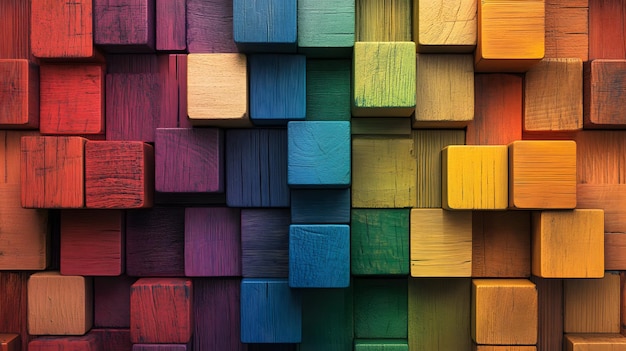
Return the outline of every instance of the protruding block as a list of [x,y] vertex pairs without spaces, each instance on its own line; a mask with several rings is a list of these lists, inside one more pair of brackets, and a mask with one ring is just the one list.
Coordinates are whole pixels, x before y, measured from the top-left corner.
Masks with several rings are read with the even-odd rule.
[[413,38],[417,45],[418,52],[423,53],[469,53],[474,50],[477,42],[476,21],[476,1],[470,0],[458,0],[451,2],[443,0],[434,1],[413,1]]
[[454,210],[470,209],[477,210],[503,210],[507,208],[508,202],[508,163],[507,146],[494,146],[490,145],[482,146],[448,145],[441,152],[442,174],[442,204],[445,209]]
[[564,281],[564,333],[620,333],[620,278],[619,274],[607,272],[599,277],[603,279],[568,279]]
[[83,335],[90,329],[93,323],[93,307],[92,282],[91,278],[80,276],[64,276],[54,271],[31,274],[28,283],[28,332],[32,335]]
[[183,51],[187,48],[186,21],[187,1],[156,0],[155,7],[156,18],[155,23],[156,50],[161,51]]
[[101,349],[101,342],[99,337],[92,333],[82,336],[61,337],[49,336],[40,337],[33,340],[28,344],[28,350],[31,351],[97,351]]
[[[353,303],[353,288],[345,289],[302,289],[302,341],[299,347],[299,351],[315,351],[321,348],[328,351],[335,351],[350,350],[352,346],[354,330],[353,313],[354,308]],[[322,324],[325,328],[319,328]]]
[[[351,116],[350,108],[351,80],[351,60],[320,60],[308,59],[306,65],[306,120],[311,121],[326,120],[349,121]],[[322,2],[316,1],[315,3],[325,4]]]
[[27,129],[39,128],[39,68],[25,59],[0,59],[0,127],[4,129],[14,128]]
[[[187,48],[190,53],[237,53],[238,50],[233,37],[233,1],[211,0],[187,0],[186,25]],[[169,0],[163,0],[169,2]]]
[[350,203],[351,198],[350,189],[293,189],[291,192],[291,221],[295,224],[350,224]]
[[407,338],[407,320],[408,316],[407,301],[407,280],[402,278],[400,279],[359,279],[355,280],[354,297],[354,316],[355,338],[366,338],[370,339],[381,338],[387,339],[394,338]]
[[509,207],[521,209],[571,209],[576,207],[576,142],[570,140],[550,141],[523,140],[509,144]]
[[584,62],[588,61],[589,53],[589,0],[547,0],[545,3],[545,58],[578,58]]
[[355,40],[355,2],[351,0],[343,0],[337,1],[327,0],[323,1],[315,0],[299,0],[297,3],[297,32],[298,51],[305,54],[309,57],[349,57]]
[[108,52],[138,53],[151,52],[155,49],[155,0],[93,0],[94,14],[94,43],[98,45]]
[[622,59],[626,58],[626,47],[625,43],[626,37],[624,30],[626,23],[624,16],[626,13],[626,8],[624,2],[617,0],[593,0],[591,1],[585,1],[584,4],[588,4],[589,48],[589,60],[602,59]]
[[350,227],[346,225],[291,225],[289,240],[289,286],[293,288],[344,288],[349,286],[350,276]]
[[289,210],[283,209],[242,209],[241,215],[242,276],[248,278],[288,278],[289,256],[289,231],[290,219]]
[[259,0],[255,1],[239,0],[233,0],[233,16],[234,40],[240,51],[247,52],[295,52],[297,41],[297,0]]
[[531,345],[537,343],[537,331],[538,317],[537,306],[538,300],[536,286],[531,281],[523,279],[473,279],[472,284],[471,311],[471,330],[472,338],[477,344],[498,345]]
[[17,351],[21,350],[21,342],[19,334],[11,334],[3,333],[5,334],[0,334],[0,350],[5,351]]
[[592,334],[587,333],[587,334],[565,334],[564,351],[600,351],[604,350],[621,351],[626,350],[626,337],[620,334],[614,333],[610,334],[602,333]]
[[297,343],[301,342],[302,320],[302,309],[300,292],[290,288],[286,279],[254,279],[244,278],[241,283],[241,342],[246,343]]
[[472,213],[467,211],[452,212],[441,209],[412,209],[410,219],[411,251],[411,277],[470,277],[472,272]]
[[116,277],[94,277],[94,327],[103,328],[130,328],[130,290],[131,286],[137,279],[124,275]]
[[620,107],[623,100],[623,93],[626,89],[626,59],[618,60],[610,60],[598,59],[585,64],[584,79],[584,97],[585,101],[584,108],[584,125],[586,129],[590,129],[594,128],[599,129],[618,128],[622,129],[626,128],[626,118],[623,114],[623,110]]
[[191,279],[175,278],[143,278],[132,284],[130,298],[131,342],[136,343],[186,343],[191,339],[193,328],[193,304],[192,283]]
[[366,117],[385,116],[408,117],[415,111],[416,99],[416,64],[415,42],[356,42],[354,47],[353,64],[353,79],[352,112],[353,116]]
[[365,41],[372,42],[382,41],[386,42],[405,41],[410,41],[412,29],[411,24],[411,0],[390,0],[386,1],[368,0],[359,0],[355,1],[356,7],[356,27],[355,40],[360,43]]

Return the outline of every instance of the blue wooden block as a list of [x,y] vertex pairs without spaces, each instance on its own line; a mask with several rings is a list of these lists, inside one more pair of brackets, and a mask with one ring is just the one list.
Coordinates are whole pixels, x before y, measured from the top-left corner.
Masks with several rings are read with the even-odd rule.
[[246,343],[297,343],[301,342],[302,320],[302,307],[300,293],[290,288],[286,279],[255,279],[243,278],[241,285],[241,342]]
[[241,228],[241,244],[242,276],[248,278],[288,278],[288,262],[290,213],[289,209],[242,209],[240,218]]
[[295,288],[344,288],[349,286],[350,280],[350,243],[349,236],[351,228],[347,225],[290,225],[289,254],[289,286]]
[[350,224],[350,189],[292,189],[291,194],[291,222],[297,224]]
[[295,52],[297,40],[297,0],[233,0],[233,22],[234,40],[239,50],[243,52]]
[[285,129],[228,129],[225,134],[226,200],[228,207],[290,207],[290,195],[287,183],[287,133]]
[[249,104],[250,118],[255,125],[284,125],[291,120],[304,120],[306,116],[306,59],[304,55],[258,54],[260,55],[250,55],[248,59],[249,69]]

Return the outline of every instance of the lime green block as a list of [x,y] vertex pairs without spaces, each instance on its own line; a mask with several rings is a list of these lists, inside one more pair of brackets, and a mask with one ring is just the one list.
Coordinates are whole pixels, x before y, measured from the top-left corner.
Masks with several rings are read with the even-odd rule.
[[299,52],[306,54],[309,57],[314,57],[349,58],[355,41],[355,0],[298,0],[298,16],[297,20],[298,28],[298,42]]
[[410,267],[409,250],[409,221],[410,209],[353,209],[351,221],[351,269],[353,275],[408,275]]
[[408,344],[406,340],[400,339],[356,339],[354,345],[354,351],[408,351]]
[[354,279],[355,286],[354,289],[354,308],[355,338],[368,338],[366,339],[388,338],[407,339],[407,333],[408,307],[407,296],[407,279],[362,279]]
[[306,77],[306,90],[307,94],[306,107],[306,121],[350,121],[351,113],[350,108],[351,60],[307,60]]
[[353,314],[353,287],[343,289],[302,289],[302,340],[298,351],[352,351],[354,333]]
[[416,101],[416,54],[414,42],[356,42],[354,46],[353,65],[353,88],[352,111],[353,116],[374,117],[394,116],[399,117],[407,117],[414,113]]

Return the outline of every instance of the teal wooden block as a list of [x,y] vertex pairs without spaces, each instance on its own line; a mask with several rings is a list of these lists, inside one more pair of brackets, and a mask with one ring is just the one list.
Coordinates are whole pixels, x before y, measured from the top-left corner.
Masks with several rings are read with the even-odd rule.
[[410,270],[409,247],[409,221],[410,209],[353,209],[351,216],[351,269],[353,275],[408,275]]
[[343,289],[302,289],[302,341],[300,345],[299,351],[352,351],[353,335],[354,331],[353,322],[353,287]]
[[352,48],[355,40],[355,0],[298,0],[298,51],[305,54],[309,57],[350,57]]
[[355,301],[354,310],[355,338],[396,338],[407,339],[408,307],[408,288],[406,279],[362,279],[355,279],[354,297]]
[[291,192],[291,222],[295,224],[350,224],[350,189],[293,189]]
[[350,280],[350,243],[349,239],[350,229],[349,225],[290,225],[289,254],[289,286],[293,288],[344,288],[349,286]]
[[307,60],[306,67],[306,121],[321,121],[325,120],[334,121],[350,121],[351,113],[350,99],[351,89],[351,60]]
[[297,47],[297,0],[233,0],[233,30],[234,40],[240,52],[295,52]]
[[351,144],[350,123],[341,121],[308,121],[304,122],[288,122],[288,183],[290,187],[301,188],[344,188],[350,186],[351,176]]
[[399,339],[356,339],[354,343],[354,351],[409,351],[407,340]]

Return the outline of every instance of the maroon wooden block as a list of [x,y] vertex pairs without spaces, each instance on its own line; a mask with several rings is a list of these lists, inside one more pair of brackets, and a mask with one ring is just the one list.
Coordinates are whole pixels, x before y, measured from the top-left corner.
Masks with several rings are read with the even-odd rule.
[[238,52],[237,48],[234,42],[233,27],[233,5],[232,1],[215,0],[187,0],[187,47],[189,53],[234,53]]
[[626,128],[626,116],[623,112],[622,104],[626,95],[626,60],[609,60],[600,59],[584,63],[584,127],[588,129],[594,128],[598,129],[615,128]]
[[130,328],[130,286],[138,279],[123,275],[118,277],[94,277],[94,326],[100,328]]
[[122,52],[126,53],[137,52],[152,52],[155,48],[155,4],[154,0],[93,0],[94,12],[94,42],[108,52]]
[[186,1],[156,0],[156,49],[160,51],[184,51],[186,48]]
[[30,51],[30,28],[31,6],[30,1],[16,0],[5,0],[0,2],[0,33],[3,33],[3,37],[0,41],[0,58],[15,59],[32,59]]
[[186,351],[191,350],[191,346],[187,344],[134,344],[131,351]]
[[22,129],[39,128],[39,67],[25,59],[0,59],[0,128],[7,129],[20,128]]
[[131,342],[136,343],[189,343],[193,330],[193,302],[192,283],[190,279],[176,278],[141,278],[131,286]]
[[30,273],[18,272],[10,272],[2,271],[0,274],[0,314],[3,318],[0,318],[0,330],[4,333],[9,333],[20,334],[22,349],[27,351],[27,346],[31,338],[27,330],[27,283]]
[[69,336],[65,337],[53,336],[46,336],[33,339],[28,345],[28,350],[31,351],[101,351],[99,337],[91,332],[83,336]]
[[563,330],[564,326],[563,317],[563,279],[546,279],[533,276],[531,278],[532,282],[536,284],[538,300],[538,315],[539,319],[537,341],[537,351],[561,350],[563,343]]
[[249,278],[287,278],[289,262],[288,256],[289,246],[289,226],[291,222],[290,210],[286,209],[241,209],[242,276]]
[[99,338],[100,351],[127,351],[131,350],[132,346],[130,339],[130,331],[127,327],[126,329],[92,329],[89,333],[95,335]]

